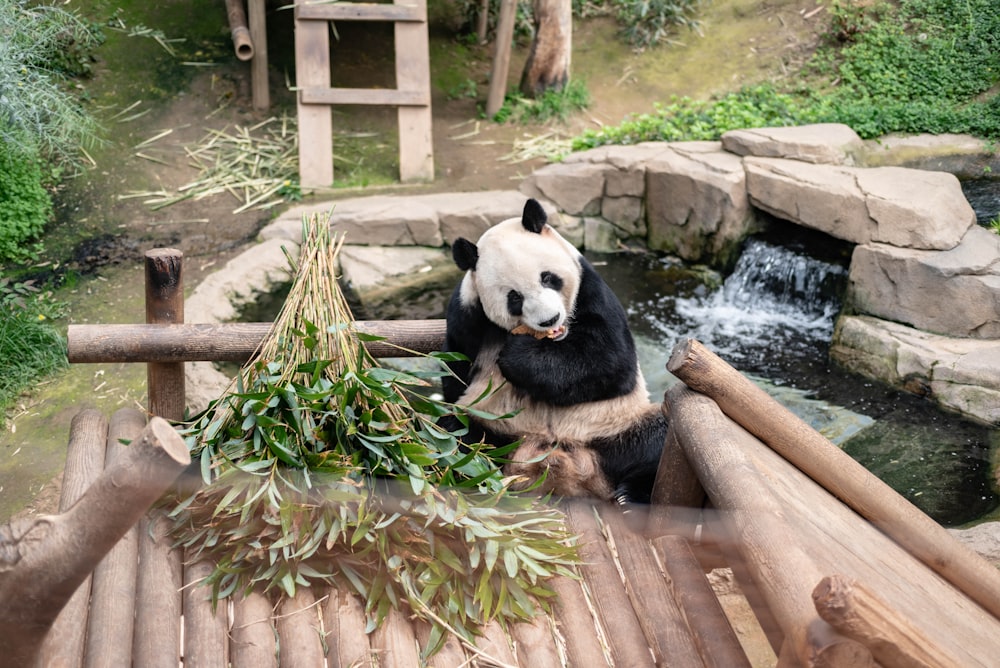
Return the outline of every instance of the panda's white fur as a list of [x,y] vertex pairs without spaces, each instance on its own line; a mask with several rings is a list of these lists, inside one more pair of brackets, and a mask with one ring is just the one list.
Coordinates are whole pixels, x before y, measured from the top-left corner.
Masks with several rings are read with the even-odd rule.
[[650,403],[622,306],[582,254],[545,223],[546,216],[538,203],[529,199],[522,217],[504,221],[488,229],[475,244],[459,238],[452,247],[457,264],[467,271],[449,303],[447,349],[466,354],[471,362],[453,365],[458,379],[445,382],[445,399],[493,414],[513,416],[479,424],[491,444],[501,445],[520,439],[521,443],[505,470],[530,484],[545,476],[543,490],[569,496],[584,495],[647,499],[665,434],[665,422],[657,405]]

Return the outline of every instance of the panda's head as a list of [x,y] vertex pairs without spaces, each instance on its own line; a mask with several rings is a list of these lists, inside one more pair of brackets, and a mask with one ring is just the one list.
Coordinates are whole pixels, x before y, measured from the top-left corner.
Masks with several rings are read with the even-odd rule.
[[551,227],[546,224],[547,217],[540,204],[532,198],[525,205],[522,217],[509,219],[489,228],[475,244],[463,238],[457,239],[452,248],[456,264],[466,272],[460,291],[461,302],[466,306],[480,302],[488,319],[508,332],[525,327],[540,338],[544,336],[557,341],[567,336],[581,280],[580,253]]

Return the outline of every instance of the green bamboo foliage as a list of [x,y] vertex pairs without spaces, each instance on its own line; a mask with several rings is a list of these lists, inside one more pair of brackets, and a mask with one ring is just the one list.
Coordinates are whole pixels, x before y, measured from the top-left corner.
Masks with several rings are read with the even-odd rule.
[[559,510],[533,496],[511,492],[497,464],[507,451],[460,447],[456,434],[445,431],[435,423],[444,414],[457,414],[466,425],[471,409],[462,409],[427,396],[427,384],[448,371],[442,362],[434,373],[402,372],[379,366],[362,345],[370,337],[355,330],[352,315],[335,279],[336,258],[344,239],[331,236],[328,221],[314,216],[304,222],[304,237],[290,294],[262,348],[240,373],[232,390],[189,423],[184,432],[194,459],[200,465],[204,488],[178,502],[171,512],[177,541],[195,556],[207,556],[218,564],[208,581],[216,600],[253,587],[292,597],[298,588],[326,582],[358,592],[365,601],[371,629],[377,627],[392,607],[403,607],[432,622],[434,629],[426,654],[438,649],[448,630],[470,641],[487,621],[525,619],[542,610],[553,595],[545,580],[554,574],[573,575],[578,554]]

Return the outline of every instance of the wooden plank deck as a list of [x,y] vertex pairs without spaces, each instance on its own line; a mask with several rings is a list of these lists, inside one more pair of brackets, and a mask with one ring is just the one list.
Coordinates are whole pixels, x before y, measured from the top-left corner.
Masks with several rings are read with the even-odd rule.
[[[198,584],[213,568],[205,561],[193,562],[171,547],[162,510],[153,509],[140,525],[131,529],[78,591],[78,601],[63,610],[43,645],[41,665],[179,666],[371,666],[407,668],[422,665],[418,655],[429,634],[429,624],[395,610],[378,629],[367,634],[362,602],[357,596],[329,587],[306,588],[277,605],[257,591],[227,599],[213,611],[207,591]],[[686,539],[671,535],[652,542],[634,530],[620,508],[583,501],[566,503],[569,524],[581,537],[582,579],[559,578],[552,584],[559,595],[552,614],[504,628],[493,622],[473,648],[452,637],[427,666],[530,666],[534,668],[573,666],[737,666],[750,665]],[[75,421],[66,466],[62,508],[71,505],[122,448],[121,441],[135,438],[145,425],[145,414],[133,409],[122,409],[108,421],[88,410]]]

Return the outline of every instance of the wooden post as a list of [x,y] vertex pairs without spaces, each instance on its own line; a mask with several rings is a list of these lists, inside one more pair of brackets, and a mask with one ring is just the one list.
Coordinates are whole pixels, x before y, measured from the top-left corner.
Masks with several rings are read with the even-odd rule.
[[[428,97],[427,104],[418,106],[402,105],[397,108],[399,144],[400,178],[401,182],[430,181],[434,179],[432,116],[431,104]],[[394,21],[396,86],[400,92],[411,91],[418,94],[426,90],[430,80],[428,28],[426,22]],[[426,14],[426,0],[418,0],[418,5]],[[413,4],[413,0],[395,0],[395,4]]]
[[724,413],[885,533],[994,616],[1000,619],[1000,572],[979,555],[952,537],[946,530],[736,370],[697,341],[689,339],[676,345],[666,368],[693,389],[714,399]]
[[[297,112],[299,140],[299,171],[302,188],[329,187],[334,181],[332,111],[329,105],[304,103],[301,91],[297,97]],[[330,28],[327,22],[300,19],[297,5],[294,27],[295,35],[296,87],[301,90],[308,87],[331,88],[331,70],[329,32]]]
[[248,17],[250,37],[254,47],[253,57],[251,61],[251,72],[252,104],[254,109],[266,111],[270,107],[269,84],[269,69],[266,22],[266,9],[265,0],[248,0]]
[[[184,301],[182,267],[183,253],[175,249],[164,248],[147,251],[145,255],[145,283],[146,323],[184,323]],[[151,415],[158,415],[172,421],[178,421],[184,419],[185,397],[184,363],[174,362],[165,363],[156,362],[147,364],[148,408]]]
[[166,421],[154,417],[132,443],[100,476],[73,507],[62,515],[31,518],[0,527],[0,598],[4,603],[0,608],[0,656],[4,665],[33,666],[43,638],[64,605],[108,552],[172,483],[190,462],[188,450],[183,440]]
[[493,62],[489,89],[486,107],[486,116],[491,119],[500,109],[505,99],[510,63],[510,58],[517,4],[516,0],[501,0],[500,12],[496,31]]

